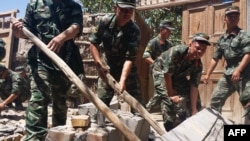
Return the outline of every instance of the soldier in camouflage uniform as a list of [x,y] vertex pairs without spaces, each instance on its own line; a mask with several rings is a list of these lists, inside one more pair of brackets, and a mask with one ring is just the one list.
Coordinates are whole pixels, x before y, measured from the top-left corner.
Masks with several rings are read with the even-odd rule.
[[168,39],[170,35],[172,30],[174,30],[174,27],[173,27],[171,22],[167,20],[164,20],[160,23],[159,28],[159,34],[148,42],[148,43],[143,54],[143,57],[146,62],[151,65],[158,56],[160,56],[161,53],[167,50],[173,46],[172,44]]
[[[28,99],[29,99],[30,95],[29,85],[26,85],[25,79],[21,77],[22,76],[18,73],[6,68],[5,66],[1,65],[0,66],[0,96],[2,100],[0,104],[0,111],[4,109],[6,106],[11,107],[12,107],[15,105],[15,109],[23,109],[23,107],[22,102],[23,102]],[[5,44],[3,40],[1,38],[0,40],[0,60],[1,62],[5,55]]]
[[250,109],[250,66],[249,62],[250,58],[250,34],[247,32],[241,29],[238,25],[240,14],[239,7],[235,6],[230,6],[225,10],[225,14],[224,21],[227,26],[226,34],[225,32],[218,40],[213,58],[212,59],[206,75],[205,75],[203,80],[206,83],[217,64],[220,58],[224,57],[227,64],[224,71],[224,75],[222,77],[218,82],[216,87],[213,92],[213,95],[211,99],[211,107],[221,112],[223,106],[227,98],[232,95],[236,90],[240,96],[239,100],[248,113]]
[[[26,9],[26,14],[23,21],[18,21],[13,24],[13,30],[16,37],[27,38],[22,31],[22,27],[26,27],[30,31],[41,39],[47,46],[50,50],[54,52],[65,61],[74,72],[78,75],[83,72],[83,65],[78,47],[74,43],[74,38],[78,35],[80,35],[83,27],[83,19],[81,7],[79,4],[72,0],[30,0]],[[47,116],[48,112],[47,107],[51,100],[53,113],[52,118],[52,126],[65,125],[67,116],[66,94],[71,84],[67,77],[38,47],[34,45],[29,51],[28,56],[28,61],[27,63],[31,69],[30,79],[31,83],[31,92],[32,94],[26,112],[26,136],[25,141],[43,141],[47,133]]]
[[[152,97],[154,89],[153,88],[153,84],[152,75],[151,66],[155,59],[163,52],[167,50],[173,46],[172,44],[168,39],[170,35],[172,30],[174,30],[174,28],[171,21],[166,20],[162,20],[159,26],[159,34],[148,42],[148,43],[143,54],[143,58],[145,62],[149,64],[149,69],[150,67],[148,79],[149,77],[148,84],[149,88],[150,86],[149,92],[148,90],[149,97]],[[155,106],[155,110],[161,109],[160,108],[159,106]],[[151,110],[155,111],[152,109],[151,109]]]
[[[209,38],[206,34],[202,33],[198,33],[193,36],[192,42],[188,46],[184,45],[179,45],[175,46],[164,52],[157,58],[153,64],[152,69],[155,92],[154,96],[150,100],[147,105],[148,111],[153,106],[157,104],[161,104],[161,111],[163,116],[164,126],[167,131],[168,131],[175,127],[177,122],[181,122],[189,116],[194,114],[198,112],[199,107],[197,105],[199,96],[198,87],[200,79],[202,72],[202,65],[201,58],[204,54],[208,45],[210,45]],[[184,98],[183,102],[178,97],[174,98],[170,98],[174,96],[180,96]]]
[[139,77],[138,76],[135,61],[137,55],[139,42],[140,38],[140,31],[138,27],[131,19],[134,12],[135,6],[135,0],[117,0],[114,7],[115,9],[115,14],[110,14],[103,17],[100,21],[98,26],[96,30],[89,38],[91,43],[90,48],[91,53],[94,59],[98,69],[100,77],[98,81],[98,88],[97,92],[100,99],[108,106],[114,94],[114,90],[105,82],[105,73],[108,72],[118,81],[121,87],[121,91],[126,90],[134,97],[140,102],[142,102]]

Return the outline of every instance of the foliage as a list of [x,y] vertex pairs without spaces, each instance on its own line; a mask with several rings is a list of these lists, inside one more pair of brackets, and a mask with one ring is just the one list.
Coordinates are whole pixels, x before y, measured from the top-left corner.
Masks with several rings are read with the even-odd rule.
[[[138,11],[137,12],[141,17],[145,19],[145,22],[149,25],[152,30],[153,35],[152,36],[152,37],[157,35],[158,33],[158,26],[161,21],[165,19],[172,21],[175,26],[176,30],[172,31],[171,35],[169,40],[175,45],[179,44],[181,43],[182,21],[182,7],[180,6],[176,6],[178,7],[164,8],[154,9],[150,10]],[[108,13],[113,12],[114,0],[79,0],[80,3],[82,3],[85,12],[92,13],[92,14],[97,13]]]
[[149,25],[153,32],[153,35],[151,36],[155,36],[159,33],[158,31],[158,27],[161,21],[164,20],[168,20],[173,22],[173,26],[174,25],[176,30],[172,31],[171,35],[169,39],[174,45],[180,44],[181,43],[182,21],[182,7],[180,6],[176,7],[166,8],[159,9],[155,9],[144,11],[140,11],[138,12],[141,17],[145,19],[145,22]]
[[82,2],[83,6],[85,10],[83,10],[89,13],[109,13],[113,11],[114,2],[113,1],[115,0],[80,0],[78,1]]

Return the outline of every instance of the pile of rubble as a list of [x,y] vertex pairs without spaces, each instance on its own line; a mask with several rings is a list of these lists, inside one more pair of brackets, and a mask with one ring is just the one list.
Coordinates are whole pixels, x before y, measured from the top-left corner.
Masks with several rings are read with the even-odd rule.
[[[48,111],[49,111],[48,118],[48,126],[49,128],[47,136],[45,140],[48,141],[119,141],[127,141],[124,135],[107,119],[102,114],[98,113],[96,107],[91,103],[86,103],[78,106],[78,108],[69,108],[68,112],[66,125],[64,126],[51,127],[52,123],[51,124],[52,112],[51,106],[49,106]],[[25,133],[25,110],[21,111],[16,111],[12,109],[1,111],[0,124],[0,141],[20,141],[24,137]],[[150,126],[148,122],[142,117],[136,114],[132,114],[131,112],[126,112],[121,108],[119,103],[115,102],[111,106],[112,111],[116,114],[123,123],[128,126],[133,133],[142,141],[147,141],[150,130]]]
[[25,111],[16,111],[13,109],[7,109],[2,111],[1,110],[0,121],[0,141],[19,141],[23,136],[25,132],[25,119],[24,121],[25,115]]

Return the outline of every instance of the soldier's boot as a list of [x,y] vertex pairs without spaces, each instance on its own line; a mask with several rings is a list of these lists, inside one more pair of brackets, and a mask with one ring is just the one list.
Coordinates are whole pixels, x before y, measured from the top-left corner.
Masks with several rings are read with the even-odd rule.
[[174,123],[169,121],[166,121],[164,124],[165,129],[167,132],[173,129],[174,127]]

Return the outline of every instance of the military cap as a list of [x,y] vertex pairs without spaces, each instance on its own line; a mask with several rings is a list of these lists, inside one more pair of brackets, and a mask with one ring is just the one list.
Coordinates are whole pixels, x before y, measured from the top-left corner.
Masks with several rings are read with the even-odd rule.
[[194,34],[194,35],[192,39],[192,41],[196,41],[206,43],[207,45],[211,45],[211,43],[209,41],[209,36],[207,34],[203,33],[198,33]]
[[115,2],[119,7],[124,8],[135,8],[136,6],[136,0],[115,0]]
[[238,6],[231,6],[227,7],[225,11],[225,15],[232,13],[240,13],[240,10]]
[[162,20],[159,26],[161,28],[166,28],[170,30],[175,30],[175,28],[173,26],[172,22],[167,20],[163,20],[163,22]]
[[0,60],[1,62],[4,57],[5,57],[6,53],[5,47],[5,43],[0,37]]

